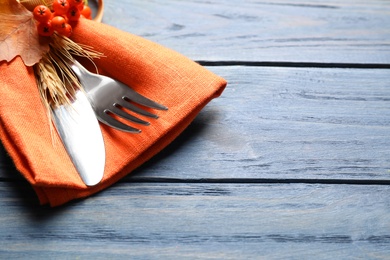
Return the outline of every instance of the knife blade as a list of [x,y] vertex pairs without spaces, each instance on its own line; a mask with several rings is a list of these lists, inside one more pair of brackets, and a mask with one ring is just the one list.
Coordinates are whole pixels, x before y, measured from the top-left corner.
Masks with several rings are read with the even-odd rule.
[[54,117],[54,124],[65,148],[81,178],[87,186],[93,186],[99,183],[103,177],[105,164],[105,148],[103,138],[100,127],[94,112],[84,92],[79,90],[75,94],[71,104],[66,104],[58,106],[52,109]]

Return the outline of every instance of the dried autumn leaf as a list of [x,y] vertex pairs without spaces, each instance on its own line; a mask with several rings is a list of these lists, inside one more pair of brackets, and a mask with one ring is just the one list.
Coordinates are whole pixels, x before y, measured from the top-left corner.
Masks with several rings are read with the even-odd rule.
[[27,10],[24,6],[15,0],[0,0],[0,61],[6,60],[8,62],[15,58],[16,56],[20,56],[26,66],[31,66],[39,62],[43,55],[49,51],[49,47],[48,42],[43,39],[38,35],[36,23],[31,12]]

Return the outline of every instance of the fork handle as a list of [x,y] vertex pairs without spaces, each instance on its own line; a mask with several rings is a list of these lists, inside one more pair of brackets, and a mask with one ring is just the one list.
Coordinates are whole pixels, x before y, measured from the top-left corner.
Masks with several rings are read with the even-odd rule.
[[[91,78],[91,73],[76,60],[74,59],[67,61],[69,66],[78,78],[84,90],[87,92],[94,88],[94,84],[91,85],[91,81],[90,80],[88,81],[85,79]],[[97,84],[100,82],[94,82]],[[93,80],[96,81],[96,80],[97,79]]]
[[69,65],[74,72],[79,78],[79,79],[84,75],[88,73],[87,71],[77,60],[73,59],[68,62]]

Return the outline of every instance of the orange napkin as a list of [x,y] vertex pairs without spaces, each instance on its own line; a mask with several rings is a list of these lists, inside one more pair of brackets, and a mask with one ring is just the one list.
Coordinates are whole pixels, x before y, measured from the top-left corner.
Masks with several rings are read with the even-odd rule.
[[158,111],[160,118],[153,121],[151,125],[142,128],[142,134],[133,134],[122,132],[101,124],[106,152],[106,162],[104,178],[101,183],[93,187],[88,187],[83,183],[70,160],[56,132],[53,141],[47,117],[39,96],[32,68],[24,66],[19,56],[9,63],[0,61],[0,94],[2,98],[0,105],[0,137],[4,146],[12,158],[17,168],[33,186],[41,203],[57,206],[74,199],[88,196],[108,187],[132,171],[160,151],[178,136],[190,123],[204,106],[212,99],[220,95],[227,84],[225,80],[178,53],[142,38],[93,21],[81,19],[74,29],[72,38],[75,42],[88,45],[107,56],[94,62],[104,73],[123,82],[142,94],[168,107],[169,111]]

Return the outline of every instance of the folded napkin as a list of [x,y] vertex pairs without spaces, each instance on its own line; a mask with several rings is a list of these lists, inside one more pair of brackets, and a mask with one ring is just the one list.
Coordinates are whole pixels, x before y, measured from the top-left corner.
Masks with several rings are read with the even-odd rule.
[[104,189],[121,179],[161,150],[177,137],[190,123],[208,102],[221,94],[226,85],[225,80],[178,53],[142,38],[122,31],[107,25],[83,19],[75,26],[72,37],[75,42],[91,46],[97,51],[103,53],[105,57],[94,61],[102,73],[117,79],[132,87],[140,93],[168,107],[169,111],[159,111],[159,119],[153,121],[151,125],[142,128],[142,134],[132,134],[119,131],[100,123],[106,148],[106,163],[104,177],[101,183],[89,188],[83,183],[65,150],[57,134],[51,133],[48,119],[40,98],[36,84],[33,69],[25,66],[19,57],[10,62],[0,62],[0,95],[2,99],[0,103],[0,139],[20,172],[34,187],[41,204],[60,205],[74,199],[88,196]]

